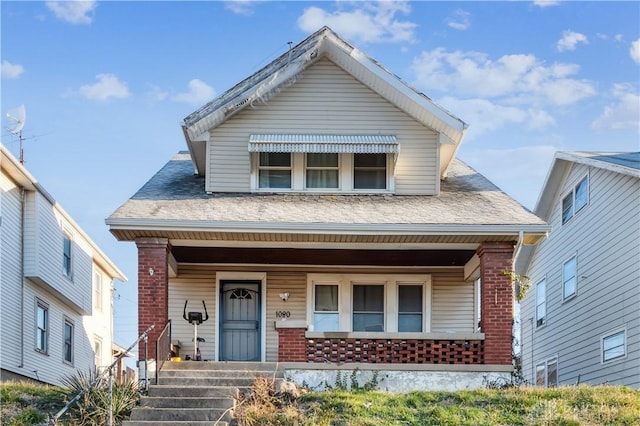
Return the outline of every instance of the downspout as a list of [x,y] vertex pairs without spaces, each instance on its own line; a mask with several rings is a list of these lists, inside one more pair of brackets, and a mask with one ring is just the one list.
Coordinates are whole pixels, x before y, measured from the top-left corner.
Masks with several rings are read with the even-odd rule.
[[24,237],[26,209],[25,205],[26,203],[26,192],[24,187],[21,187],[21,200],[20,204],[21,208],[20,237],[20,265],[21,271],[20,275],[21,279],[20,304],[20,363],[18,368],[24,368],[24,295],[25,265],[24,257],[25,249],[25,239]]

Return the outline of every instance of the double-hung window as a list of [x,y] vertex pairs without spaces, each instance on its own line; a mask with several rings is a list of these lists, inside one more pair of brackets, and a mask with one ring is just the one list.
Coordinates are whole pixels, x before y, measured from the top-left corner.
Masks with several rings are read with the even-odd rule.
[[73,364],[73,360],[74,330],[74,325],[72,321],[65,319],[64,324],[64,336],[63,357],[65,363]]
[[338,285],[317,284],[314,288],[314,331],[339,331],[339,322]]
[[36,350],[43,353],[48,353],[49,320],[49,309],[47,304],[38,300],[36,304]]
[[385,303],[384,296],[385,285],[354,284],[353,287],[353,310],[352,325],[353,331],[384,331],[384,307]]
[[576,256],[570,257],[570,259],[563,263],[562,275],[563,277],[563,300],[573,297],[576,293],[577,289],[577,265]]
[[94,359],[95,367],[99,372],[102,366],[102,339],[96,336],[94,336]]
[[355,190],[370,189],[374,189],[378,190],[387,188],[387,158],[386,154],[354,154],[353,159],[353,186]]
[[546,282],[547,281],[543,280],[536,285],[536,326],[538,327],[544,325],[546,322]]
[[339,154],[335,153],[308,153],[306,156],[306,188],[313,189],[337,189],[339,186]]
[[602,362],[607,362],[626,357],[626,330],[621,330],[602,337]]
[[562,201],[562,223],[564,224],[587,205],[589,200],[589,180],[587,175],[571,190],[571,192],[564,197]]
[[103,305],[102,297],[103,299],[102,286],[102,276],[99,271],[95,270],[93,276],[94,298],[94,306],[97,311],[101,313]]
[[66,276],[70,277],[72,272],[72,240],[69,234],[65,232],[63,235],[63,243],[62,248],[63,252],[62,265],[62,271]]
[[398,286],[398,332],[423,332],[423,285],[412,285],[402,284]]
[[536,386],[547,387],[557,387],[558,379],[558,365],[557,358],[553,358],[543,362],[536,365],[536,375],[535,380]]
[[261,152],[259,155],[259,165],[258,180],[259,188],[290,189],[292,182],[292,168],[291,153],[269,152]]

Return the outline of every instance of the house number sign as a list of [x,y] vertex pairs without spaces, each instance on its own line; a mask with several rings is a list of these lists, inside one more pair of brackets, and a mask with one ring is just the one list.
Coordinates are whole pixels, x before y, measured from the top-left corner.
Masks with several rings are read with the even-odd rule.
[[291,314],[290,311],[276,311],[276,318],[289,318]]

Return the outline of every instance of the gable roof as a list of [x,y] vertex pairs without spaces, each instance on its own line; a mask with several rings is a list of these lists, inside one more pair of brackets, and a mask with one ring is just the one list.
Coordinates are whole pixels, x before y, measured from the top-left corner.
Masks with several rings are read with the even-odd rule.
[[120,240],[132,240],[138,237],[156,235],[159,231],[175,239],[195,238],[213,240],[250,241],[253,245],[260,242],[337,243],[343,242],[360,243],[392,242],[403,243],[478,243],[489,236],[497,241],[515,241],[523,231],[525,243],[534,243],[548,232],[548,225],[460,160],[454,159],[451,164],[449,178],[442,183],[440,196],[412,196],[308,194],[228,193],[207,193],[203,190],[205,178],[193,174],[190,155],[185,151],[175,156],[130,199],[113,213],[106,221],[112,233]]
[[348,43],[329,28],[323,27],[292,48],[287,52],[185,118],[182,125],[186,141],[197,173],[203,174],[205,169],[205,146],[209,130],[221,124],[239,111],[258,103],[265,103],[283,88],[294,84],[298,75],[321,58],[326,57],[369,88],[419,122],[441,134],[441,142],[440,174],[444,177],[468,126],[465,122],[452,114],[387,70],[383,66]]

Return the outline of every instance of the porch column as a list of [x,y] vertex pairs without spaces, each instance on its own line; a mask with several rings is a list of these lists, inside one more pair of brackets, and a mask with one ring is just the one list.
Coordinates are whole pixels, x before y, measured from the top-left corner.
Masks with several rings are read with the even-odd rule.
[[[149,358],[156,358],[156,342],[159,336],[168,320],[168,255],[170,251],[170,245],[167,238],[137,238],[136,243],[138,250],[138,335],[142,334],[153,323],[155,327],[148,336],[148,348]],[[142,343],[139,348],[139,360],[145,359],[144,347]]]
[[513,291],[510,277],[503,272],[510,271],[512,267],[513,245],[509,243],[482,243],[477,252],[480,259],[481,299],[481,331],[485,334],[484,349],[484,364],[512,365],[512,333],[513,311]]

